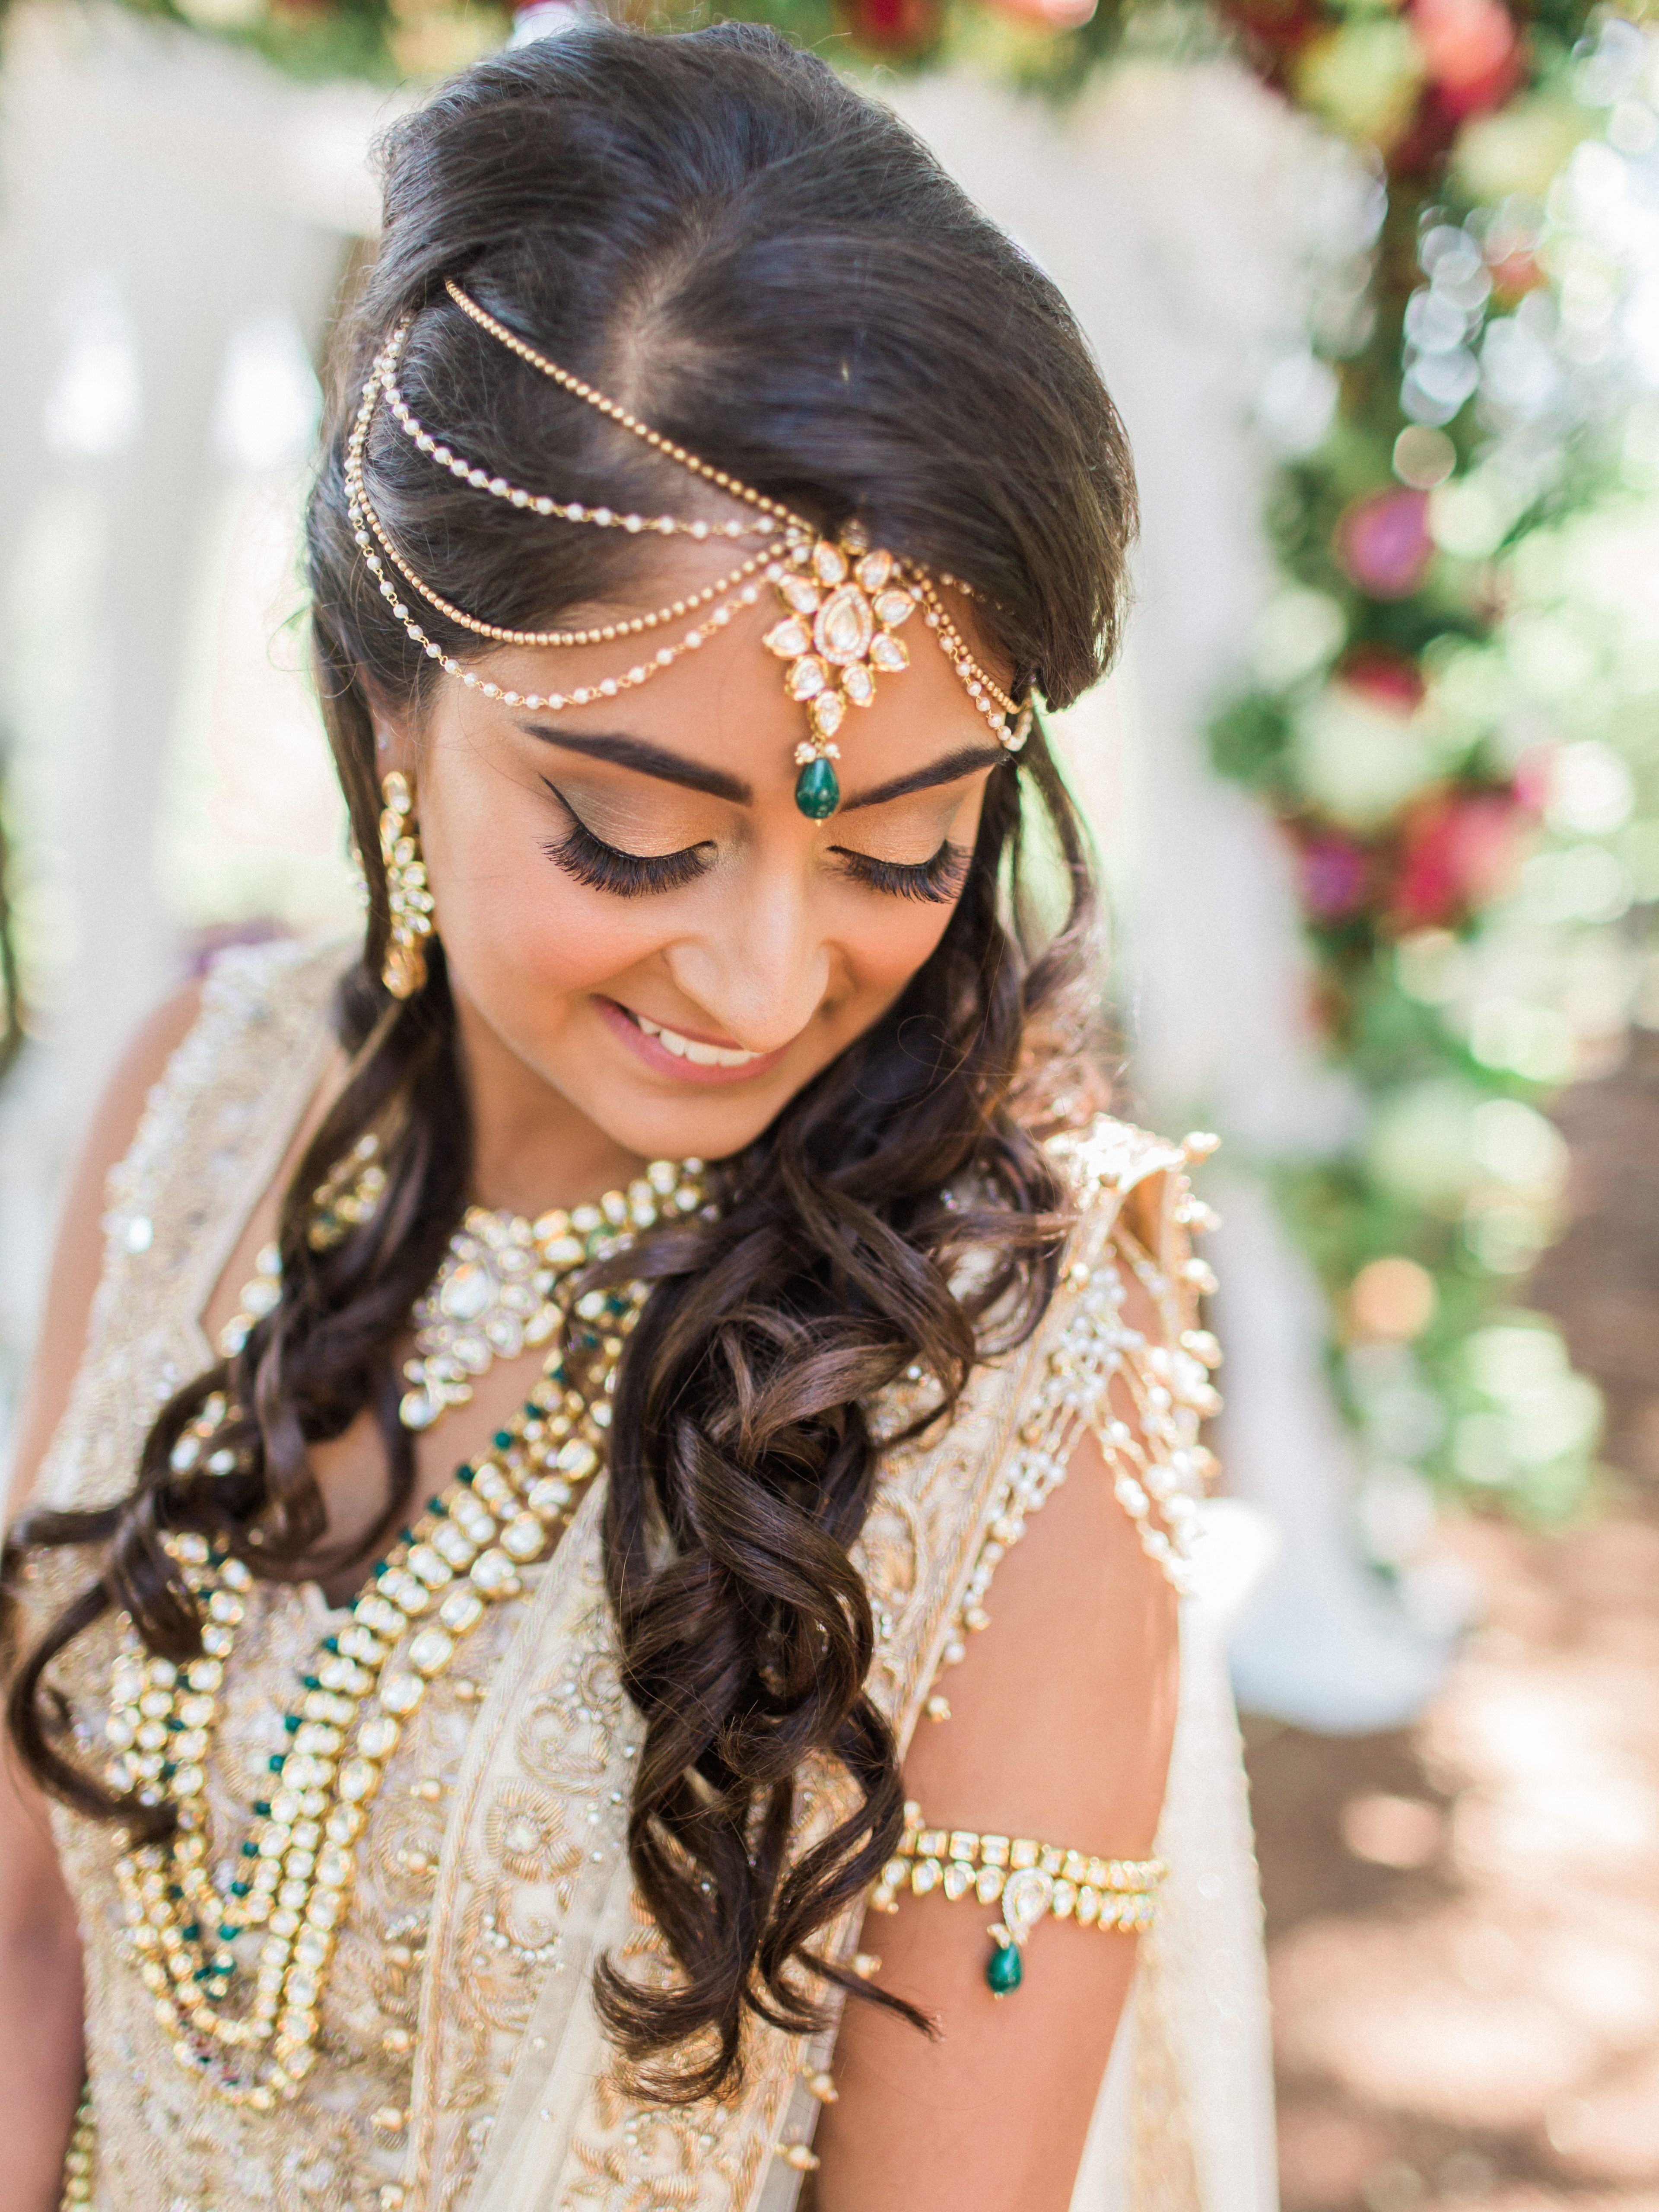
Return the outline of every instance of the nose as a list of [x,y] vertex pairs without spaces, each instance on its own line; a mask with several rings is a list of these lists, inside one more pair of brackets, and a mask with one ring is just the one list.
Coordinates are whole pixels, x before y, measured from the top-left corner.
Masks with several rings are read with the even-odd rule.
[[815,927],[810,902],[799,881],[791,882],[782,872],[767,872],[722,900],[708,929],[668,948],[667,963],[676,985],[738,1045],[757,1054],[774,1051],[790,1042],[806,1025],[826,997],[831,974],[831,951]]

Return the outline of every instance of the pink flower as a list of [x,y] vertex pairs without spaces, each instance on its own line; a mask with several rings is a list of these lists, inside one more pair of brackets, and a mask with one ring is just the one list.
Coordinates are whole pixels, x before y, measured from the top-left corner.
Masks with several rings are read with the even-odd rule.
[[1531,816],[1541,817],[1551,790],[1555,761],[1559,749],[1554,743],[1542,743],[1528,747],[1519,757],[1514,770],[1511,789],[1516,803]]
[[1433,556],[1434,548],[1426,526],[1428,495],[1421,491],[1401,488],[1370,495],[1352,502],[1339,519],[1334,536],[1335,557],[1353,582],[1375,599],[1403,599],[1419,587]]
[[1437,87],[1447,112],[1459,118],[1497,107],[1515,87],[1521,60],[1516,26],[1501,0],[1413,0],[1408,17],[1429,76]]
[[1510,793],[1491,791],[1437,795],[1418,809],[1407,825],[1397,872],[1389,896],[1392,919],[1405,929],[1446,925],[1491,902],[1502,891],[1514,865],[1526,823],[1526,814]]
[[1409,715],[1423,699],[1426,685],[1416,660],[1389,646],[1362,642],[1345,655],[1337,671],[1340,681],[1374,705]]
[[1336,834],[1322,833],[1304,839],[1298,849],[1303,901],[1311,916],[1322,921],[1345,919],[1361,909],[1365,902],[1369,871],[1366,854],[1357,843]]

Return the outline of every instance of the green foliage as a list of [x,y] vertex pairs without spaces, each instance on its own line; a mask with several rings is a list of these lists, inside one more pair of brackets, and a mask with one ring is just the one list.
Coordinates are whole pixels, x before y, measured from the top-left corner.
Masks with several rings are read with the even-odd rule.
[[[1224,702],[1209,732],[1214,764],[1271,808],[1300,860],[1325,1043],[1362,1104],[1357,1135],[1338,1157],[1276,1171],[1283,1210],[1331,1299],[1333,1376],[1376,1480],[1410,1474],[1542,1519],[1571,1512],[1587,1490],[1599,1433],[1599,1401],[1548,1323],[1516,1304],[1529,1262],[1559,1227],[1565,1149],[1538,1109],[1574,1066],[1575,974],[1626,970],[1631,898],[1659,896],[1659,839],[1618,795],[1621,775],[1641,801],[1659,808],[1659,748],[1649,736],[1659,694],[1659,645],[1610,584],[1626,538],[1649,526],[1625,493],[1646,434],[1615,386],[1558,349],[1548,367],[1567,398],[1542,442],[1504,396],[1504,347],[1544,360],[1575,270],[1609,277],[1607,240],[1585,236],[1572,189],[1536,168],[1550,155],[1559,171],[1598,122],[1576,93],[1594,82],[1602,106],[1650,82],[1643,35],[1607,13],[1553,0],[1485,102],[1448,119],[1431,83],[1376,143],[1389,196],[1372,257],[1370,327],[1340,365],[1337,412],[1318,447],[1279,471],[1267,517],[1285,585],[1268,623],[1285,672]],[[1475,191],[1505,149],[1534,164],[1533,191]],[[1339,47],[1356,11],[1333,8],[1317,36]],[[1273,59],[1279,79],[1296,85],[1308,48]],[[1364,88],[1325,68],[1317,82],[1356,100]],[[1521,118],[1508,141],[1492,135],[1491,117]]]

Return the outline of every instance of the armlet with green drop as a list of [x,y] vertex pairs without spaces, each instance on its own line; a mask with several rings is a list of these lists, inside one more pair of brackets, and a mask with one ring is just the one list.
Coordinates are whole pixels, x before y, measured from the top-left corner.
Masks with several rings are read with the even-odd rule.
[[871,1896],[872,1909],[891,1913],[902,1891],[921,1897],[936,1890],[948,1899],[1000,1905],[1000,1918],[988,1931],[994,1941],[984,1976],[994,1996],[1003,1996],[1019,1987],[1023,1978],[1022,1949],[1031,1930],[1043,1917],[1073,1920],[1081,1926],[1134,1933],[1151,1927],[1165,1868],[1161,1861],[1107,1858],[1028,1838],[925,1826],[918,1803],[906,1803],[904,1832]]

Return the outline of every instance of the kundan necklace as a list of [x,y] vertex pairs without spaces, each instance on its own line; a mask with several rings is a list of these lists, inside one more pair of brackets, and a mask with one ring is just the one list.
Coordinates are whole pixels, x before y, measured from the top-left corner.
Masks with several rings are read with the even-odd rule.
[[400,1401],[399,1419],[411,1431],[428,1428],[448,1407],[471,1400],[474,1379],[488,1371],[495,1357],[514,1358],[526,1346],[546,1342],[558,1325],[557,1285],[568,1274],[588,1262],[591,1240],[612,1238],[696,1209],[702,1200],[700,1161],[689,1161],[678,1170],[671,1162],[654,1162],[627,1192],[610,1192],[596,1204],[545,1212],[532,1224],[521,1217],[469,1208],[432,1285],[414,1309],[416,1356],[404,1365],[410,1388]]
[[[205,1790],[222,1689],[252,1578],[244,1562],[197,1532],[175,1532],[164,1540],[198,1607],[203,1656],[178,1665],[148,1652],[129,1626],[111,1669],[108,1780],[147,1803],[170,1803],[178,1826],[165,1842],[124,1848],[116,1867],[132,1950],[180,2064],[227,2101],[266,2111],[295,2094],[315,2063],[321,2006],[338,1929],[351,1908],[358,1838],[404,1726],[490,1606],[520,1594],[523,1569],[545,1558],[603,1461],[617,1364],[649,1285],[636,1284],[579,1297],[523,1407],[495,1435],[489,1450],[461,1467],[373,1571],[339,1632],[325,1637],[283,1723],[289,1745],[270,1757],[271,1796],[253,1804],[255,1827],[240,1844],[236,1875],[222,1892],[212,1874]],[[626,1192],[569,1213],[564,1235],[581,1250],[561,1272],[626,1247],[635,1230],[696,1212],[702,1200],[696,1164],[656,1164]],[[180,1443],[214,1470],[215,1436],[229,1414],[224,1395],[216,1393]],[[585,1393],[566,1369],[566,1350],[582,1354],[592,1382]],[[453,1248],[444,1268],[489,1263]]]
[[[431,1426],[451,1407],[471,1401],[475,1380],[489,1371],[496,1358],[513,1358],[550,1340],[559,1324],[558,1288],[564,1279],[631,1232],[694,1212],[702,1203],[702,1161],[654,1162],[626,1189],[610,1192],[595,1203],[546,1212],[533,1222],[503,1210],[469,1207],[431,1285],[414,1308],[416,1356],[404,1364],[404,1378],[411,1386],[398,1403],[401,1424],[416,1432]],[[228,1358],[239,1352],[256,1322],[274,1309],[281,1296],[281,1259],[276,1245],[257,1254],[254,1276],[241,1288],[238,1311],[219,1333],[218,1348]],[[332,1190],[340,1170],[314,1195],[328,1205],[325,1233],[310,1240],[321,1247],[338,1240],[333,1214],[354,1224],[365,1220],[385,1188],[385,1173],[361,1145],[357,1154],[368,1159],[353,1192],[339,1196]],[[198,1455],[186,1436],[174,1468],[185,1472]]]

